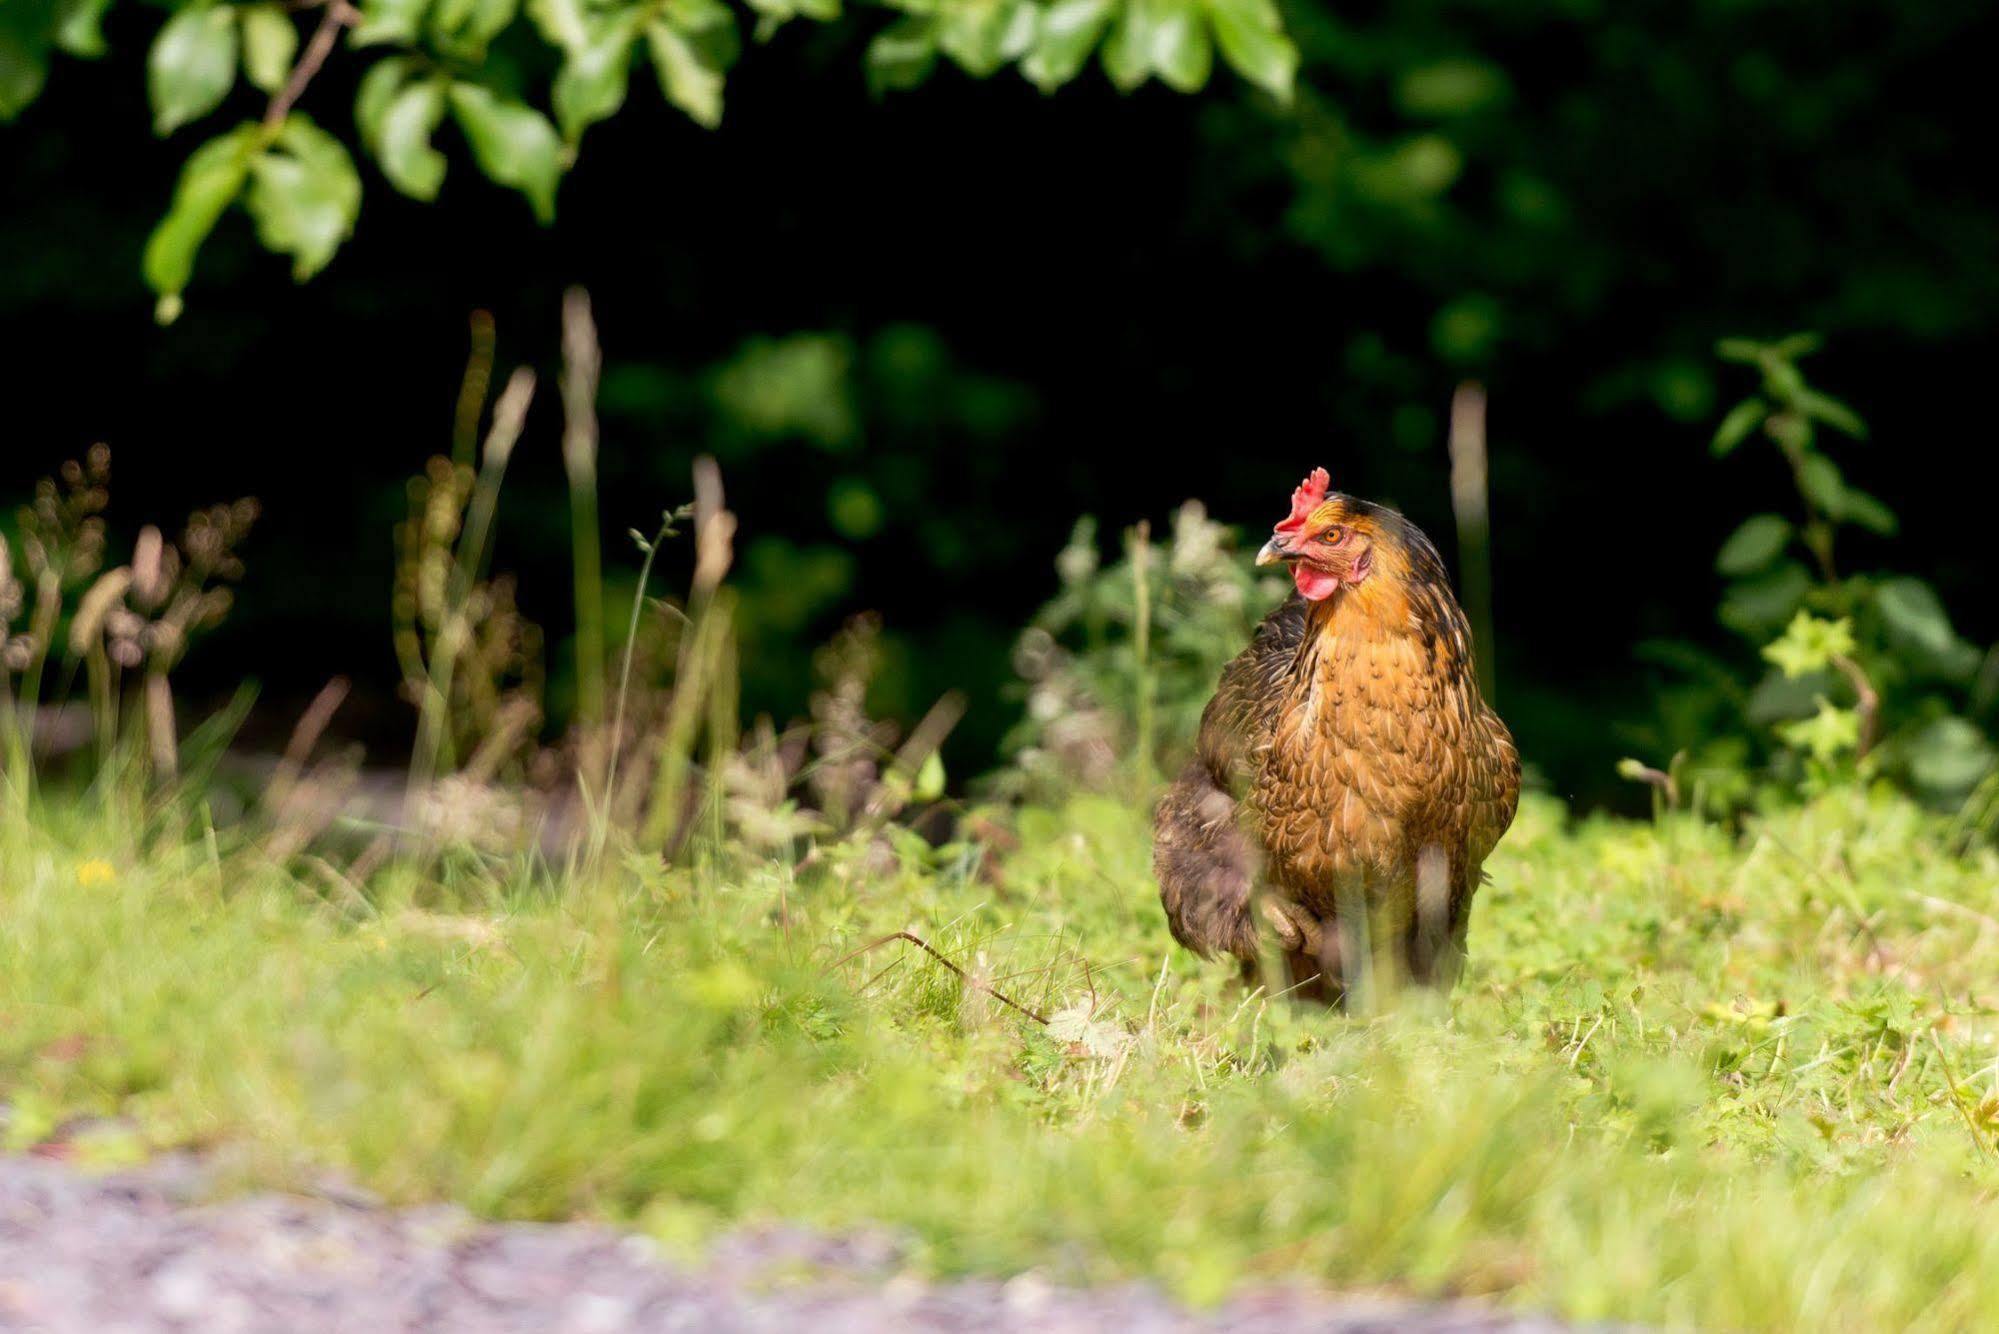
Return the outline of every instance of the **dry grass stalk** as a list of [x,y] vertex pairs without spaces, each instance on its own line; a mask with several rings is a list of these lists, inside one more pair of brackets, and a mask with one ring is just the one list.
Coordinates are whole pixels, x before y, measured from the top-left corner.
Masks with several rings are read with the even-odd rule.
[[561,445],[571,504],[572,556],[576,620],[577,715],[584,735],[585,773],[608,787],[610,744],[603,736],[605,687],[603,593],[597,471],[599,432],[595,404],[603,364],[587,295],[580,287],[567,291],[563,306],[564,375],[562,382],[565,428]]

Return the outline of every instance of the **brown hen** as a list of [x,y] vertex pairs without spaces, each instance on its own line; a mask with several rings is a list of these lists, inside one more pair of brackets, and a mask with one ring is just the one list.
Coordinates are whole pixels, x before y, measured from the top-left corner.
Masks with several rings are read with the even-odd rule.
[[1260,961],[1259,921],[1275,933],[1295,994],[1340,1002],[1362,947],[1419,981],[1449,987],[1464,959],[1467,918],[1484,862],[1514,817],[1521,770],[1510,734],[1478,690],[1469,630],[1435,548],[1414,524],[1392,510],[1328,490],[1323,468],[1294,491],[1292,508],[1258,558],[1289,563],[1297,591],[1261,623],[1248,648],[1227,666],[1201,720],[1196,756],[1166,794],[1155,815],[1154,868],[1175,939],[1204,955],[1231,954],[1255,977]]

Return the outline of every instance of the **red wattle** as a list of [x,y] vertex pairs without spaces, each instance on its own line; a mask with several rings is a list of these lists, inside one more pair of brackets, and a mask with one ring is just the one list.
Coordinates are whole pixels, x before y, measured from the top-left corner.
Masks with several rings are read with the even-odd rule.
[[1310,601],[1324,601],[1340,588],[1340,580],[1337,576],[1301,563],[1294,563],[1292,569],[1295,585],[1301,596]]

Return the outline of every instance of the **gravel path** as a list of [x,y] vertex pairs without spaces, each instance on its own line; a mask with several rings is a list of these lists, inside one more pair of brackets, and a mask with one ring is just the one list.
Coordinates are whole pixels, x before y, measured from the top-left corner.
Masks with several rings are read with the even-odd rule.
[[1240,1296],[1218,1311],[1192,1314],[1148,1286],[1060,1289],[1034,1278],[932,1282],[899,1275],[896,1249],[882,1237],[833,1240],[789,1229],[738,1234],[720,1243],[697,1271],[671,1265],[643,1240],[591,1225],[479,1224],[453,1208],[394,1211],[329,1198],[265,1195],[203,1203],[206,1173],[192,1161],[169,1159],[136,1172],[99,1177],[39,1158],[0,1158],[0,1330],[107,1331],[461,1331],[812,1331],[1138,1331],[1147,1334],[1203,1330],[1540,1334],[1562,1326],[1469,1306],[1401,1305],[1272,1289]]

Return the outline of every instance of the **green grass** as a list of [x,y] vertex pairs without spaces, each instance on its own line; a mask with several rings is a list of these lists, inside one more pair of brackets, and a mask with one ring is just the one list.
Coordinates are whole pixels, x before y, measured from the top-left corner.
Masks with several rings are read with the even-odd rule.
[[[1896,798],[1853,791],[1759,818],[1740,837],[1691,823],[1568,822],[1553,803],[1530,801],[1496,861],[1472,925],[1473,964],[1454,1000],[1357,1020],[1263,1001],[1171,945],[1153,895],[1138,804],[1091,796],[1017,814],[1008,847],[835,844],[801,870],[740,856],[689,873],[634,860],[588,880],[466,861],[447,875],[377,874],[363,903],[325,882],[203,850],[135,857],[112,825],[66,809],[0,827],[0,1089],[12,1148],[30,1147],[82,1113],[127,1118],[76,1142],[85,1160],[186,1143],[227,1145],[257,1181],[334,1168],[396,1200],[454,1198],[493,1216],[614,1218],[686,1242],[742,1219],[901,1227],[939,1271],[1040,1268],[1068,1280],[1151,1274],[1196,1301],[1243,1281],[1284,1277],[1423,1293],[1474,1293],[1571,1315],[1714,1327],[1970,1329],[1999,1309],[1999,1227],[1993,1226],[1999,859],[1946,853],[1940,825]],[[904,926],[1056,1024],[1027,1022],[900,942],[829,968],[846,951]]]

